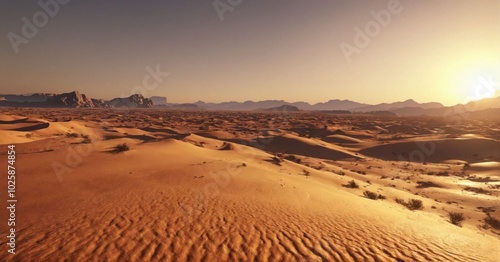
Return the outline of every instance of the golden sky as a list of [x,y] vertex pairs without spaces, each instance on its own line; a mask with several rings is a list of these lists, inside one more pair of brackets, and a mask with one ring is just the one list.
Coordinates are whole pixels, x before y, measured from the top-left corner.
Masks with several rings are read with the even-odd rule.
[[[108,98],[129,95],[141,85],[147,73],[146,67],[158,67],[169,74],[159,85],[143,93],[147,96],[159,95],[167,97],[169,102],[194,102],[200,100],[209,102],[281,99],[288,101],[322,102],[331,99],[348,99],[366,103],[390,102],[411,99],[421,102],[437,101],[449,105],[460,103],[474,97],[481,76],[500,83],[500,1],[431,0],[413,1],[408,0],[360,1],[305,1],[301,0],[257,1],[242,0],[240,5],[230,6],[227,1],[220,0],[220,6],[230,8],[221,14],[211,1],[130,1],[71,1],[67,4],[58,6],[58,12],[31,38],[25,38],[27,43],[17,43],[18,54],[13,46],[12,33],[22,37],[23,17],[32,20],[34,14],[44,9],[35,2],[2,1],[0,34],[4,35],[0,49],[0,93],[66,92],[76,90],[96,98]],[[346,57],[344,50],[346,46],[353,52]]]

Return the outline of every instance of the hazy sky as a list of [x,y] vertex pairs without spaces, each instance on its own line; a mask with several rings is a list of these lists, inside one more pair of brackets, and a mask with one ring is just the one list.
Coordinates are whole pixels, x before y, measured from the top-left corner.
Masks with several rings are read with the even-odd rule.
[[[2,0],[0,6],[0,93],[63,92],[78,90],[94,98],[109,98],[129,95],[142,88],[148,67],[170,73],[157,87],[153,77],[147,79],[150,86],[144,94],[166,96],[169,102],[178,102],[281,99],[289,101],[321,102],[331,99],[348,99],[368,103],[392,102],[412,98],[420,102],[438,101],[447,105],[461,103],[470,96],[474,96],[480,76],[500,83],[500,1],[444,0],[335,1],[331,0],[314,1],[296,0],[259,1],[241,0],[240,5],[230,6],[239,0],[217,0],[219,13],[211,1],[137,1],[84,1],[72,0],[65,4],[58,4],[58,11],[51,5],[53,18],[35,1]],[[35,18],[37,34],[29,30],[24,21],[32,23]],[[381,25],[373,15],[373,11],[388,22]],[[42,0],[41,2],[58,3],[53,0]],[[345,56],[343,49],[350,51],[350,55]],[[363,33],[355,31],[357,26]]]

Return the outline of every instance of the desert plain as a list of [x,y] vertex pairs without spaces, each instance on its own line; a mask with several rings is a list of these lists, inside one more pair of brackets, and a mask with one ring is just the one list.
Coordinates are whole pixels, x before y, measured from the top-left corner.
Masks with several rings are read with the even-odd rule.
[[[7,237],[0,238],[0,261],[500,261],[500,125],[499,121],[430,117],[401,117],[362,115],[340,115],[312,112],[249,112],[189,111],[158,109],[68,109],[2,108],[0,112],[0,150],[2,170],[6,170],[8,145],[16,145],[16,255],[7,253]],[[2,212],[1,232],[7,232],[7,214]],[[6,192],[1,189],[2,201],[8,198]],[[7,185],[7,176],[2,174],[2,184]]]

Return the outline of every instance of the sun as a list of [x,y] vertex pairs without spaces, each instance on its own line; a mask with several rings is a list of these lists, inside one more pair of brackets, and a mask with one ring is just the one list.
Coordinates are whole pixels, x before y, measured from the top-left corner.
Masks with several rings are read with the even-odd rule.
[[486,60],[478,62],[472,63],[471,62],[462,64],[461,68],[456,71],[455,83],[453,88],[455,96],[461,100],[460,102],[463,103],[480,100],[488,98],[492,98],[498,95],[499,83],[498,84],[499,76],[498,65]]

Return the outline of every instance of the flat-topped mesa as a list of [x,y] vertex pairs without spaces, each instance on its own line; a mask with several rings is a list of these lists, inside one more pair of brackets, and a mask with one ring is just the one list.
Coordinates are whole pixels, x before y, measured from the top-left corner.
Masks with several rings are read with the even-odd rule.
[[138,108],[150,108],[154,107],[154,104],[152,100],[144,97],[140,94],[134,94],[127,98],[117,98],[110,100],[107,104],[111,107],[117,108],[117,107]]
[[155,105],[166,105],[167,103],[167,98],[163,96],[151,96],[153,97],[148,98],[152,100]]
[[56,95],[47,99],[47,102],[55,106],[62,107],[85,108],[91,108],[95,107],[95,106],[92,100],[85,95],[80,93],[79,91],[73,91],[73,92]]

